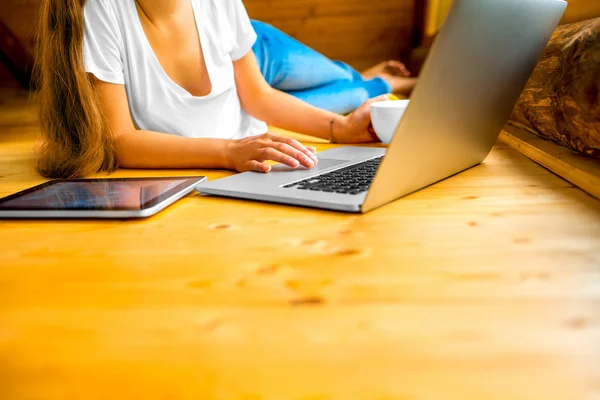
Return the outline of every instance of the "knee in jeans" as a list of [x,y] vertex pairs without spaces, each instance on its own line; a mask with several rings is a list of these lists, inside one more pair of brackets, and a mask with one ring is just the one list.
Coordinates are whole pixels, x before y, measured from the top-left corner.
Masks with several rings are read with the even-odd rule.
[[277,29],[272,26],[272,25],[259,21],[255,20],[251,20],[251,24],[257,34],[260,35],[260,33],[267,32]]

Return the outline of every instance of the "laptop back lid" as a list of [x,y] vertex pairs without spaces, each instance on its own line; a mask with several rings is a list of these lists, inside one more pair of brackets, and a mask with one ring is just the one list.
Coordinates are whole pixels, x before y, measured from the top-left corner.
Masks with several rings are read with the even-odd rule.
[[431,50],[409,104],[362,208],[365,212],[439,181],[482,162],[490,152],[568,4],[561,0],[456,0]]

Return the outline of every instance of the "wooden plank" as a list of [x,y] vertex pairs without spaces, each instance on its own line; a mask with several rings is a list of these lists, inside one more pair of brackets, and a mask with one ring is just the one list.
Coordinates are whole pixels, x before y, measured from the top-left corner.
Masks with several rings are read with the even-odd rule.
[[3,88],[19,86],[19,84],[12,74],[10,72],[2,62],[0,62],[0,88]]
[[427,17],[425,27],[425,29],[427,36],[434,36],[444,22],[453,3],[453,0],[427,0]]
[[427,11],[427,0],[416,0],[413,9],[413,19],[411,39],[410,50],[417,48],[422,45],[426,35]]
[[34,23],[37,19],[38,11],[40,0],[2,0],[2,4],[0,7],[0,35],[6,35],[6,32],[10,32],[10,42],[19,47],[11,49],[8,49],[5,43],[0,45],[0,53],[4,52],[4,56],[0,56],[0,64],[5,64],[9,67],[3,66],[6,71],[10,71],[8,74],[0,72],[0,87],[13,87],[19,85],[23,87],[29,87],[30,83],[31,70],[33,66],[33,41],[35,33]]
[[31,77],[33,66],[33,58],[26,48],[22,44],[14,33],[0,20],[0,61],[10,72],[19,83],[25,88],[31,87]]
[[572,183],[593,196],[600,199],[600,161],[592,158],[586,157],[574,151],[550,141],[541,138],[530,132],[525,127],[508,124],[500,136],[500,140],[539,164],[547,168],[564,179]]
[[20,42],[28,49],[32,49],[35,32],[35,26],[38,16],[38,10],[42,0],[2,0],[2,7],[0,7],[0,19],[15,35]]
[[568,0],[568,6],[564,16],[560,24],[565,24],[572,23],[588,19],[600,17],[600,3],[596,0]]
[[[0,221],[0,399],[57,399],[260,399],[349,400],[357,399],[532,400],[595,399],[600,393],[600,268],[600,202],[500,142],[482,165],[366,215],[351,215],[292,207],[190,195],[156,216],[142,221]],[[0,197],[44,181],[31,170],[36,126],[13,127],[16,109],[0,105],[0,129],[29,131],[29,139],[0,143]],[[205,174],[214,179],[231,174],[225,171],[163,171],[119,170],[113,177]],[[8,95],[35,119],[35,105],[13,93]],[[303,137],[323,150],[335,146]]]
[[303,20],[326,17],[363,16],[369,17],[375,15],[395,15],[407,13],[412,13],[414,6],[414,0],[407,1],[387,0],[381,0],[376,3],[371,3],[358,0],[286,0],[285,5],[279,2],[266,0],[245,0],[244,3],[251,17],[267,22],[271,20],[292,19],[294,20],[299,19]]
[[386,0],[374,4],[357,0],[297,0],[274,4],[270,1],[260,0],[247,0],[245,3],[251,17],[271,24],[311,47],[331,58],[348,62],[357,67],[367,66],[363,60],[368,59],[374,60],[371,65],[384,60],[401,58],[410,48],[414,31],[415,9],[415,0],[407,1]]
[[[333,59],[347,61],[352,59],[367,58],[376,58],[383,59],[398,58],[402,50],[408,48],[412,24],[408,24],[404,27],[398,26],[395,19],[383,16],[377,16],[367,20],[359,16],[350,17],[327,17],[305,21],[299,20],[272,20],[272,24],[302,42]],[[406,14],[406,18],[413,17]]]
[[[589,19],[600,17],[600,3],[596,0],[567,0],[568,6],[566,11],[560,23],[563,24],[568,24]],[[428,0],[427,13],[426,32],[427,36],[433,37],[443,23],[454,0]]]
[[[359,69],[364,69],[384,60],[395,59],[408,60],[408,54],[420,28],[414,24],[418,15],[415,3],[423,0],[382,0],[375,4],[359,0],[294,0],[283,2],[275,2],[268,0],[245,0],[250,17],[270,23],[304,43],[331,58],[347,62]],[[40,0],[5,0],[0,8],[0,18],[31,53],[35,29],[34,25]]]

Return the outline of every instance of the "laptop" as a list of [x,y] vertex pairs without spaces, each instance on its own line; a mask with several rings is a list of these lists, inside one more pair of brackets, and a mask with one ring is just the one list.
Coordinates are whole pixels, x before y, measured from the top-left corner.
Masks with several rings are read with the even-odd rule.
[[299,170],[277,164],[269,174],[249,172],[198,185],[196,189],[205,194],[349,212],[367,212],[481,163],[489,154],[567,6],[563,0],[456,0],[431,50],[412,95],[410,103],[388,148],[353,147],[347,146],[318,153],[319,162],[313,169]]

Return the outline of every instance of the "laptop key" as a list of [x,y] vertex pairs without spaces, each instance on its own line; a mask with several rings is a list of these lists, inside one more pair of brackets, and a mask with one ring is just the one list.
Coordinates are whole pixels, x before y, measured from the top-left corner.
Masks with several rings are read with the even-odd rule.
[[318,176],[309,178],[296,183],[283,186],[285,188],[295,188],[301,190],[308,190],[318,192],[334,193],[355,195],[369,190],[379,165],[383,157],[371,160]]

